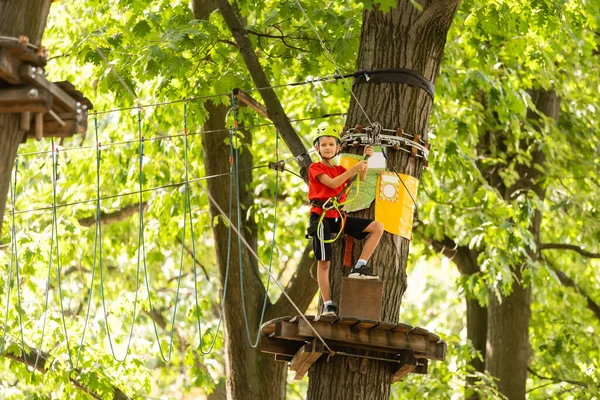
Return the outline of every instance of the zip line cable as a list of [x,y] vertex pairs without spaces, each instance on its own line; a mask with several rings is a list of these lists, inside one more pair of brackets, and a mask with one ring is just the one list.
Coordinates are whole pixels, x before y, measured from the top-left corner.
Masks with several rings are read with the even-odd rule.
[[[310,117],[290,120],[290,122],[297,122],[312,121],[345,115],[345,113],[336,113],[332,114],[328,114],[318,117]],[[157,140],[161,140],[179,138],[183,138],[185,136],[182,132],[181,134],[155,136],[148,138],[144,138],[144,142]],[[102,143],[103,148],[139,143],[139,139],[107,143]],[[95,145],[62,147],[60,152],[76,151],[80,151],[88,149],[94,149]],[[229,130],[229,128],[208,130],[198,132],[188,132],[187,136],[204,135],[204,134],[213,133],[225,132]],[[250,130],[257,128],[274,126],[274,123],[265,123],[238,127],[239,129]],[[17,156],[29,156],[47,154],[51,153],[50,149],[41,151],[18,153]]]
[[[106,200],[140,194],[139,190],[135,191],[127,192],[113,195],[104,196],[97,198],[67,203],[57,204],[57,209],[75,205],[85,204],[98,201],[96,200]],[[185,182],[176,182],[178,183],[173,183],[150,188],[143,189],[140,193],[151,193],[160,190],[172,187],[176,187],[185,185]],[[19,214],[42,211],[53,210],[53,206],[48,206],[31,209],[15,211],[15,214]],[[200,178],[189,180],[191,184],[196,182],[234,174],[235,172],[230,173],[225,173],[207,176]],[[268,167],[268,165],[262,165],[254,167],[248,168],[238,171],[240,172]]]

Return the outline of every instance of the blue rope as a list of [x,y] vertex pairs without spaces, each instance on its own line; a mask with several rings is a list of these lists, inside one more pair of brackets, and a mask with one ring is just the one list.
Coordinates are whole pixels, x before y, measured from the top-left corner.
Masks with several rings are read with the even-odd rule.
[[59,253],[59,239],[57,209],[56,190],[58,175],[57,171],[58,169],[58,150],[55,146],[54,142],[54,138],[52,138],[53,160],[53,174],[52,178],[53,188],[53,202],[52,207],[53,211],[52,220],[53,242],[51,243],[50,256],[50,265],[52,262],[52,255],[53,251],[51,247],[55,247],[56,251],[56,264],[58,284],[59,294],[59,299],[61,311],[61,319],[65,336],[66,347],[70,365],[72,370],[74,365],[71,353],[68,333],[64,311],[63,296],[61,280],[60,251]]
[[[140,248],[138,244],[138,256],[136,274],[136,284],[134,304],[134,308],[124,356],[120,359],[116,356],[111,334],[110,325],[108,321],[104,288],[103,265],[102,236],[102,230],[101,225],[97,225],[99,236],[99,260],[100,282],[101,295],[104,317],[110,349],[114,360],[118,362],[124,362],[128,355],[132,339],[136,316],[138,298],[139,284],[140,260]],[[98,144],[96,153],[97,163],[97,214],[100,207],[100,166],[101,162],[100,147],[98,141],[98,134],[97,115],[94,116],[96,141]],[[143,228],[142,225],[143,206],[141,202],[141,198],[142,194],[140,192],[140,222],[138,230],[138,236],[141,237]],[[143,154],[143,143],[140,130],[139,134],[140,138],[140,154]],[[140,169],[140,183],[142,178]],[[138,237],[138,243],[140,240]],[[139,110],[138,117],[139,119]]]
[[[245,297],[243,279],[243,268],[242,251],[241,236],[238,234],[238,250],[239,262],[240,284],[242,307],[246,333],[248,341],[251,347],[256,348],[260,340],[260,328],[262,325],[266,309],[268,298],[268,291],[270,284],[274,250],[276,241],[276,215],[278,196],[279,171],[276,171],[276,184],[274,204],[274,224],[269,267],[269,275],[259,322],[255,342],[251,337],[245,303]],[[239,146],[237,128],[237,106],[235,97],[232,96],[232,106],[234,111],[235,141],[236,184],[237,206],[237,223],[238,229],[241,233],[241,204],[239,184],[239,155]],[[276,162],[279,162],[279,135],[276,131]]]
[[[211,343],[208,350],[202,350],[202,330],[200,320],[197,285],[197,271],[195,259],[195,241],[193,228],[193,224],[191,224],[192,250],[192,255],[194,259],[194,283],[196,307],[196,312],[199,335],[199,345],[198,347],[203,355],[209,354],[214,348],[222,324],[224,313],[224,308],[227,296],[227,291],[229,278],[231,255],[231,250],[232,232],[231,225],[228,226],[228,250],[226,264],[226,269],[223,290],[223,295],[221,299],[219,319],[216,331],[211,340]],[[230,128],[229,133],[229,218],[231,218],[233,206],[233,158],[232,131]],[[188,165],[187,158],[188,154],[187,150],[188,146],[186,134],[186,150],[185,154],[186,168],[186,183],[188,178]],[[184,128],[187,132],[187,122],[186,113],[184,113]],[[191,208],[188,195],[187,207],[189,211],[191,221]]]

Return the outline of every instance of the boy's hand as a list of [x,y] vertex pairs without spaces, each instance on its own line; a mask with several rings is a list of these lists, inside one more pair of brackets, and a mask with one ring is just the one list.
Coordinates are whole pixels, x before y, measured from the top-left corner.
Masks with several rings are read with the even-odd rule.
[[367,156],[371,157],[374,153],[373,147],[369,145],[366,145],[363,152],[363,156]]
[[359,173],[366,170],[368,166],[368,162],[365,160],[361,160],[363,161],[360,161],[351,167],[351,171],[354,173]]

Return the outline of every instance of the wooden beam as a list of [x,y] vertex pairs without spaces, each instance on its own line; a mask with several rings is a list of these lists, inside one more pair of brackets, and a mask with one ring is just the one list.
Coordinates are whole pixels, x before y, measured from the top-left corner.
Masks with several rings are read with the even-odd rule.
[[303,378],[309,369],[312,365],[323,353],[323,347],[321,342],[315,337],[312,342],[301,347],[294,357],[290,363],[290,368],[292,371],[296,371],[295,380],[299,380]]
[[43,138],[43,113],[37,113],[35,116],[35,129],[34,131],[36,140],[41,141]]
[[[298,331],[299,326],[297,323],[281,321],[278,321],[276,324],[274,333],[273,334],[274,337],[283,339],[292,340],[304,341],[308,338],[312,337],[314,335],[303,336],[299,336]],[[306,324],[303,320],[299,321]]]
[[46,90],[53,96],[55,105],[64,109],[64,111],[77,113],[77,111],[81,109],[81,104],[76,101],[56,85],[47,80],[44,74],[43,69],[34,67],[30,65],[21,65],[19,72],[20,78],[24,81],[28,82],[42,90]]
[[395,372],[393,376],[392,382],[394,383],[400,380],[405,376],[412,372],[415,368],[417,363],[414,356],[414,352],[412,350],[408,350],[400,353],[399,362],[400,360],[399,368]]
[[[312,325],[317,332],[324,338],[344,343],[353,346],[360,345],[372,347],[385,348],[389,351],[404,349],[410,349],[427,353],[429,350],[429,343],[426,337],[422,336],[414,336],[403,334],[397,334],[392,331],[376,330],[367,330],[341,325],[332,325],[327,323],[313,322]],[[298,327],[296,331],[296,337],[313,337],[315,332],[303,321],[299,321]]]
[[28,131],[30,130],[31,122],[31,113],[29,112],[23,112],[22,114],[21,112],[20,127],[23,130]]
[[16,57],[4,48],[0,47],[0,79],[5,81],[12,85],[23,84],[19,76],[19,67],[20,63]]
[[262,336],[260,341],[259,348],[262,352],[274,354],[279,354],[293,356],[303,344],[303,342],[285,340],[281,339],[264,336]]
[[30,112],[37,113],[41,112],[44,113],[49,110],[52,104],[52,97],[47,92],[28,86],[18,88],[0,89],[0,113],[15,113]]
[[237,88],[233,90],[234,96],[240,101],[248,106],[253,109],[265,118],[270,119],[267,112],[267,108],[249,95],[241,90]]

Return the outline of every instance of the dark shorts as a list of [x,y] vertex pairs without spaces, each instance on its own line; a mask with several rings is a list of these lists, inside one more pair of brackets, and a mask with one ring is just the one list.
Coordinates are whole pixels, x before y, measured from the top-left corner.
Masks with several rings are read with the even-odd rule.
[[[320,227],[321,231],[316,233],[313,237],[313,248],[316,260],[322,261],[331,260],[332,254],[332,243],[324,243],[318,238],[320,237],[326,240],[334,238],[340,230],[341,226],[342,218],[324,218]],[[343,233],[356,239],[363,240],[369,233],[363,231],[374,221],[370,219],[358,218],[348,216],[345,223]],[[321,216],[311,212],[310,219],[310,226],[316,227]]]

